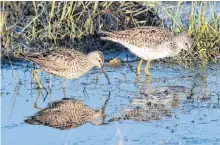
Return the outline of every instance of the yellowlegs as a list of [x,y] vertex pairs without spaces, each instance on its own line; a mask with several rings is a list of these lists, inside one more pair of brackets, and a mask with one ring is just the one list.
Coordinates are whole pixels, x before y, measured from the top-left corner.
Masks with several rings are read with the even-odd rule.
[[189,51],[191,46],[193,42],[192,38],[191,38],[185,33],[175,36],[172,32],[161,27],[145,26],[143,27],[139,27],[128,30],[113,32],[102,31],[100,32],[108,36],[102,37],[100,38],[103,40],[108,40],[119,43],[126,47],[133,53],[138,56],[142,58],[138,65],[137,69],[137,73],[140,74],[140,70],[143,59],[148,60],[145,69],[145,74],[150,75],[148,68],[151,60],[167,57],[176,56],[182,49],[188,51]]
[[[64,78],[70,79],[74,79],[78,78],[86,73],[92,68],[96,66],[100,68],[103,72],[108,80],[109,84],[110,83],[109,78],[104,68],[104,57],[101,51],[93,51],[86,55],[75,50],[71,49],[59,48],[54,48],[56,49],[46,51],[46,52],[41,53],[35,52],[21,53],[21,56],[28,60],[33,62],[41,66],[41,68],[51,74]],[[38,84],[39,88],[43,88],[40,81],[37,76],[37,74],[36,74],[38,70],[34,70],[33,75],[34,73],[34,77]]]
[[105,108],[110,97],[108,97],[105,102],[103,106],[100,110],[95,110],[91,108],[82,102],[81,101],[67,98],[64,98],[61,100],[50,103],[48,103],[48,107],[41,110],[36,113],[32,116],[31,116],[24,120],[26,123],[34,125],[43,125],[52,127],[60,129],[69,129],[78,127],[88,122],[94,125],[99,125],[104,124],[105,114]]

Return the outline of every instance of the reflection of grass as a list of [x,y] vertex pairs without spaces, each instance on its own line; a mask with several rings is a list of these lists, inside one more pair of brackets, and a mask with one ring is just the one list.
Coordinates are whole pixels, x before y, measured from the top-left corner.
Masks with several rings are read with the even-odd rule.
[[[180,32],[186,30],[190,35],[194,37],[195,43],[195,44],[192,49],[193,49],[193,57],[191,57],[187,54],[183,54],[179,57],[177,58],[179,63],[186,65],[186,63],[192,63],[192,61],[196,61],[196,62],[200,61],[205,65],[209,61],[216,63],[220,55],[220,36],[219,32],[220,28],[220,12],[216,12],[214,8],[214,6],[219,2],[192,2],[190,7],[189,8],[190,13],[189,14],[186,19],[183,19],[183,15],[186,14],[186,6],[187,8],[186,2],[176,3],[178,4],[173,7],[169,8],[164,5],[162,5],[159,3],[154,3],[148,2],[145,4],[149,4],[153,7],[158,7],[158,10],[165,14],[167,17],[167,19],[164,19],[163,23],[166,23],[168,19],[169,21],[170,19],[170,24],[168,26],[172,31],[176,32]],[[185,27],[184,26],[184,25],[189,25]],[[187,22],[187,19],[188,19],[189,22]]]

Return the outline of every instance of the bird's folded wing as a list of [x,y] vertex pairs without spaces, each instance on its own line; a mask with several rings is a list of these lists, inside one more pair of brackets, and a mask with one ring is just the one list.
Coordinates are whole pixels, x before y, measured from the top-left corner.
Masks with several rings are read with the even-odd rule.
[[59,50],[49,51],[41,53],[30,52],[21,54],[23,57],[35,63],[36,63],[41,66],[46,68],[50,68],[54,70],[63,70],[67,69],[71,66],[73,66],[77,64],[75,63],[85,62],[86,56],[83,54],[79,52],[73,50],[61,49],[57,49]]
[[127,43],[143,48],[155,46],[155,47],[160,44],[170,39],[174,36],[173,33],[161,27],[154,27],[148,26],[146,27],[139,27],[128,30],[121,31],[115,32],[111,32],[107,33],[106,31],[103,31],[103,34],[108,35],[105,37],[100,38],[106,40],[111,40],[117,42]]

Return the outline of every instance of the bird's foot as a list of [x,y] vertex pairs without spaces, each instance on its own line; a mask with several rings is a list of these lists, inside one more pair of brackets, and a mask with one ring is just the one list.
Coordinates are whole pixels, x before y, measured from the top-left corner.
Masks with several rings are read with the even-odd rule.
[[147,76],[151,76],[151,75],[148,70],[145,69],[145,72]]

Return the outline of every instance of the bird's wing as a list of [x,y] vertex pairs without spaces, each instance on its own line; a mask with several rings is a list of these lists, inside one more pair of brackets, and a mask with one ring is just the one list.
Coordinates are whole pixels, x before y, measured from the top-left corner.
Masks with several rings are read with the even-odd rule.
[[108,36],[104,37],[101,37],[101,39],[105,40],[109,40],[120,43],[128,43],[134,45],[135,45],[141,48],[148,47],[156,46],[164,42],[165,41],[172,39],[174,35],[173,33],[161,27],[143,26],[145,27],[139,27],[128,30],[121,31],[115,32],[110,32],[102,31],[100,32]]
[[60,70],[69,68],[71,66],[76,64],[77,63],[86,63],[86,55],[72,49],[68,49],[62,48],[64,49],[59,48],[59,49],[50,50],[45,52],[40,53],[30,52],[21,54],[23,57],[31,61],[40,65],[40,66],[50,68],[54,70]]
[[72,108],[74,108],[76,105],[83,104],[80,100],[78,100],[70,98],[63,98],[62,100],[50,102],[48,103],[48,107],[50,108],[57,109],[55,108],[59,109]]
[[69,116],[68,112],[64,112],[59,110],[51,110],[43,113],[28,117],[28,118],[24,120],[26,123],[34,125],[44,125],[56,128],[63,129],[68,129],[73,128],[78,126],[78,123],[73,121],[71,121],[71,116]]

